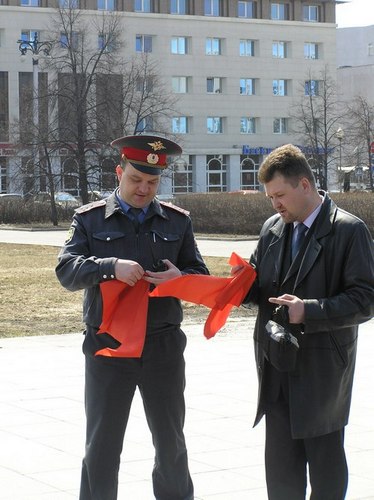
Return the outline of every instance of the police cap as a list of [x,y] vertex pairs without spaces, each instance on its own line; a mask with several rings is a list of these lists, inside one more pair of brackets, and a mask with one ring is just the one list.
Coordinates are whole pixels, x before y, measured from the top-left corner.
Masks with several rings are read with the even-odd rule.
[[167,155],[179,156],[182,152],[181,146],[172,141],[158,136],[150,135],[137,135],[118,138],[111,142],[111,146],[119,149],[122,161],[127,161],[135,168],[144,173],[154,175],[160,175],[167,166]]

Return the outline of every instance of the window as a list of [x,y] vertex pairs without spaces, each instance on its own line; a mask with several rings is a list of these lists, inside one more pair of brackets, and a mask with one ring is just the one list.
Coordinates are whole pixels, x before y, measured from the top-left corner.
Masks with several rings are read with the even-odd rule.
[[146,95],[153,91],[154,81],[154,76],[144,77],[141,76],[137,78],[136,83],[136,91],[141,92]]
[[272,44],[272,54],[273,58],[286,58],[287,56],[287,42],[281,41],[274,41]]
[[287,125],[288,119],[286,118],[275,118],[273,122],[273,133],[276,134],[282,134],[287,133]]
[[287,94],[287,80],[280,79],[278,80],[273,80],[273,95],[276,96],[286,96]]
[[220,0],[204,0],[204,15],[209,16],[219,16],[220,14]]
[[7,191],[8,180],[7,177],[7,167],[6,158],[4,157],[0,157],[0,193],[6,193]]
[[188,117],[184,116],[179,116],[181,117],[173,117],[172,120],[172,132],[178,134],[184,134],[188,133]]
[[319,95],[319,81],[315,80],[309,80],[305,82],[304,88],[304,92],[306,96],[315,96]]
[[113,51],[113,46],[110,40],[110,36],[106,34],[102,33],[98,35],[98,48],[100,51],[109,52]]
[[97,0],[97,10],[115,11],[115,0]]
[[317,6],[310,5],[308,6],[303,6],[303,19],[304,21],[313,22],[318,22],[319,20],[319,7]]
[[206,55],[220,55],[221,53],[221,39],[217,38],[207,38],[206,41]]
[[257,16],[256,7],[256,3],[255,1],[251,1],[239,0],[238,3],[238,17],[241,18],[256,18]]
[[39,5],[39,0],[21,0],[21,6],[38,7]]
[[79,7],[79,0],[59,0],[59,4],[60,8],[65,9],[78,9]]
[[78,168],[76,159],[67,157],[63,160],[61,164],[62,190],[67,192],[72,191],[77,191],[78,187],[78,175],[77,177]]
[[187,37],[172,37],[171,42],[171,53],[174,54],[180,54],[184,55],[188,53],[188,41]]
[[222,91],[222,79],[218,77],[208,77],[207,80],[207,93],[221,93]]
[[79,33],[77,32],[73,32],[69,33],[69,35],[66,33],[61,33],[60,36],[60,44],[61,48],[70,48],[73,50],[77,50],[79,45]]
[[178,15],[188,14],[186,4],[186,0],[170,0],[170,13],[173,14],[180,14]]
[[254,40],[246,39],[241,39],[239,43],[239,50],[240,56],[254,56],[255,54],[255,45]]
[[241,78],[240,81],[240,94],[243,95],[255,95],[255,79],[249,78]]
[[271,3],[271,19],[274,20],[288,20],[289,18],[289,6],[288,4],[276,3]]
[[207,192],[222,192],[227,190],[226,179],[226,155],[207,155]]
[[318,59],[318,43],[306,42],[304,44],[304,58],[307,59]]
[[0,141],[8,142],[9,138],[9,84],[9,77],[8,72],[4,71],[0,71]]
[[134,11],[137,12],[142,12],[147,13],[152,12],[151,7],[151,0],[134,0]]
[[222,124],[223,120],[221,117],[208,117],[207,120],[207,130],[208,134],[220,134],[223,132],[223,128]]
[[22,30],[20,39],[24,41],[31,41],[35,39],[35,35],[37,37],[40,42],[40,33],[37,31],[26,30]]
[[136,52],[139,52],[148,53],[152,52],[152,36],[148,35],[136,35]]
[[240,133],[243,134],[255,134],[256,132],[256,118],[250,117],[241,117],[240,122]]
[[192,160],[192,156],[188,156],[188,163],[182,158],[178,158],[172,165],[172,190],[173,194],[182,193],[188,193],[193,192],[193,177]]
[[153,131],[153,122],[152,117],[147,117],[142,119],[137,123],[136,128],[136,133],[146,132],[150,132]]
[[172,91],[175,93],[187,93],[188,91],[188,77],[184,76],[174,76],[176,77],[172,77]]
[[259,155],[252,155],[248,156],[240,155],[240,178],[241,180],[240,189],[248,190],[249,189],[259,189],[258,174],[260,159]]

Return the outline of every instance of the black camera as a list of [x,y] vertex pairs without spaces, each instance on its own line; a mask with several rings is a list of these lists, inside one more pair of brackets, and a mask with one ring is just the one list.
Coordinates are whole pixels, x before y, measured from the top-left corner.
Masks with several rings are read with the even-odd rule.
[[283,305],[278,305],[275,309],[272,315],[272,320],[285,328],[289,325],[289,320],[288,307]]
[[153,264],[152,269],[155,272],[163,272],[167,270],[168,270],[168,268],[164,261],[161,259],[159,259]]
[[295,369],[297,358],[297,353],[299,346],[297,338],[288,331],[289,324],[288,307],[286,306],[279,306],[273,311],[272,319],[268,321],[265,327],[269,340],[267,347],[266,357],[275,368],[281,372],[287,372]]

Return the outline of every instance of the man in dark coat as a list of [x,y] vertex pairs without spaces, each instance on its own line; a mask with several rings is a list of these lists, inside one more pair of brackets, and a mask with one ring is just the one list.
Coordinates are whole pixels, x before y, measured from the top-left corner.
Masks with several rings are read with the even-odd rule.
[[131,136],[115,140],[112,144],[120,150],[121,161],[116,170],[119,187],[109,198],[81,207],[74,216],[69,237],[60,253],[56,270],[57,276],[63,286],[72,291],[84,289],[83,315],[86,327],[83,349],[86,359],[85,381],[86,437],[86,451],[82,466],[80,500],[115,500],[117,496],[120,456],[133,397],[137,386],[142,397],[146,416],[155,449],[155,462],[152,476],[154,493],[157,500],[193,500],[193,486],[188,467],[187,451],[183,432],[185,413],[184,391],[185,385],[185,364],[183,354],[187,338],[181,329],[182,311],[180,301],[172,297],[150,298],[144,312],[132,298],[129,313],[123,320],[123,328],[132,332],[142,324],[145,335],[144,347],[138,356],[117,357],[123,347],[115,336],[99,331],[103,317],[103,295],[101,286],[116,285],[115,280],[125,283],[130,291],[139,286],[153,286],[184,274],[209,274],[196,245],[189,213],[172,205],[159,202],[155,197],[162,172],[167,165],[167,155],[179,155],[182,149],[173,142],[156,136]]
[[[356,355],[358,325],[372,318],[374,314],[374,265],[373,240],[365,224],[358,218],[338,208],[325,191],[317,191],[313,174],[304,155],[296,146],[286,145],[274,150],[265,160],[259,169],[259,179],[277,214],[266,221],[261,231],[258,245],[250,260],[258,274],[257,282],[245,301],[258,304],[258,313],[254,335],[255,352],[259,382],[258,408],[255,425],[266,415],[265,466],[269,500],[305,500],[308,467],[313,500],[344,500],[347,488],[348,473],[344,447],[344,429],[348,422]],[[270,362],[270,338],[265,326],[273,317],[296,338],[299,345],[295,367],[282,372]],[[303,234],[298,252],[292,256],[292,248],[301,227]]]

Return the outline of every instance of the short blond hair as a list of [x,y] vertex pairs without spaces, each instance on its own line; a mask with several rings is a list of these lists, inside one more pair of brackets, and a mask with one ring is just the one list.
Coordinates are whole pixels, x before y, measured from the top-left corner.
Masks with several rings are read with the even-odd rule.
[[314,174],[306,158],[301,149],[291,144],[286,144],[275,149],[267,156],[259,168],[258,177],[260,183],[265,184],[269,182],[277,175],[281,175],[287,179],[292,185],[297,185],[300,179],[304,177],[308,179],[313,187],[316,186]]

